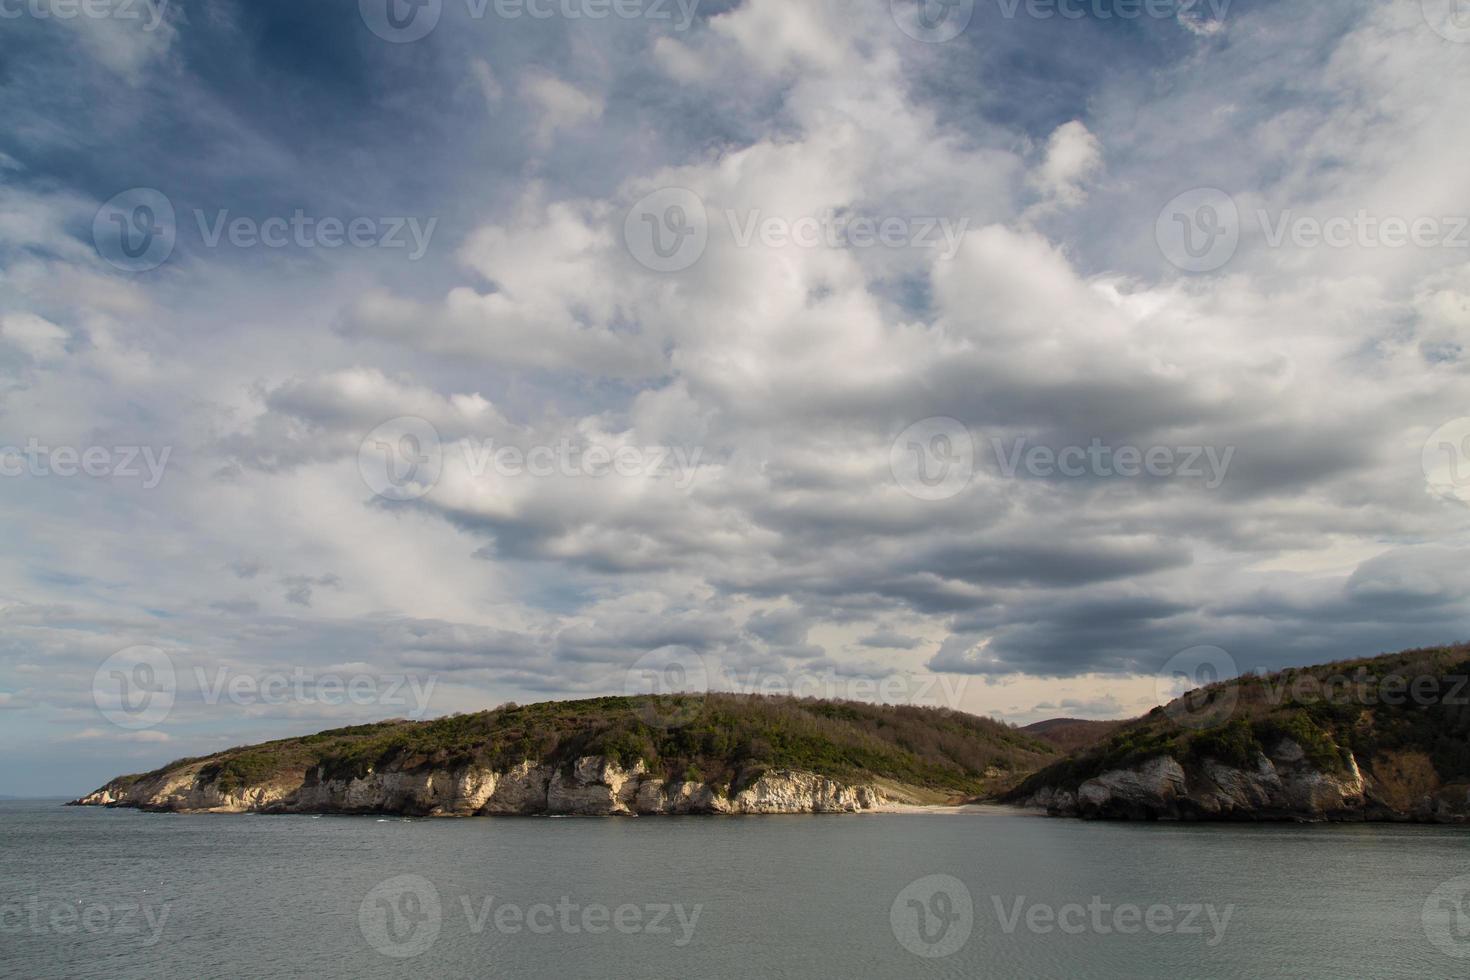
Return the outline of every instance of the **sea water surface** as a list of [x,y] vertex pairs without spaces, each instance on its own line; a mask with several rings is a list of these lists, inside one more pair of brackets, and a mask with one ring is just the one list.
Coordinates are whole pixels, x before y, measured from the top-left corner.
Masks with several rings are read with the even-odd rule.
[[0,801],[0,975],[11,977],[209,978],[246,976],[395,977],[1000,978],[1451,978],[1470,974],[1470,832],[1453,827],[1111,824],[1054,820],[1008,811],[808,817],[430,820],[364,817],[169,815]]

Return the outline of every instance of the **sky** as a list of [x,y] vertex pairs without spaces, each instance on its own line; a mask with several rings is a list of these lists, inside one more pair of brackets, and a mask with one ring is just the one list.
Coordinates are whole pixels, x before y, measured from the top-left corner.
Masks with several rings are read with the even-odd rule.
[[1470,628],[1470,218],[1464,93],[1470,85],[1470,24],[1451,0],[1309,4],[1252,0],[362,0],[0,0],[0,779],[0,794],[74,795],[171,759],[348,724],[640,690],[740,690],[946,705],[1022,724],[1049,717],[1126,718],[1166,700],[1184,675],[1227,675],[1463,640]]

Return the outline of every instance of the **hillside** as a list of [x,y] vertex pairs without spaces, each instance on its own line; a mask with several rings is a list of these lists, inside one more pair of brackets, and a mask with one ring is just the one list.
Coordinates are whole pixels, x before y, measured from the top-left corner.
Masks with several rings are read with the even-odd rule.
[[702,697],[613,698],[516,706],[422,722],[398,721],[339,729],[177,761],[150,773],[119,777],[77,803],[150,809],[285,812],[394,812],[435,815],[556,812],[595,813],[768,812],[866,809],[884,801],[929,802],[963,801],[1010,788],[1026,773],[1058,756],[1056,750],[1006,725],[950,710],[785,698],[714,694]]
[[1033,774],[1006,798],[1060,815],[1133,819],[1405,820],[1463,823],[1470,811],[1470,648],[1460,644],[1290,670],[1267,676],[1251,675],[1202,688],[1123,726],[1107,738]]
[[1127,722],[1121,721],[1102,721],[1065,718],[1056,718],[1034,723],[1021,727],[1021,731],[1049,744],[1066,754],[1091,747],[1110,735]]

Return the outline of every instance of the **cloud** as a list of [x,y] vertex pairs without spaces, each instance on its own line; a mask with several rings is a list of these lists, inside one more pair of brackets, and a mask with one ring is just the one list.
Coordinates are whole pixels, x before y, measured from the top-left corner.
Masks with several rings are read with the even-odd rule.
[[29,313],[20,312],[0,316],[0,338],[37,360],[53,360],[64,355],[67,338],[66,331],[42,317]]
[[[522,94],[532,105],[537,117],[536,130],[536,142],[543,148],[548,147],[559,131],[578,127],[596,119],[602,114],[604,107],[601,99],[591,94],[584,92],[554,75],[537,72],[526,78],[522,86]],[[486,87],[487,72],[479,72],[481,87],[487,91],[487,101],[493,89]]]
[[[1470,536],[1470,509],[1425,485],[1424,444],[1469,405],[1470,264],[1457,248],[1272,245],[1266,232],[1284,217],[1442,217],[1463,211],[1463,51],[1432,34],[1413,5],[1252,6],[1210,22],[996,21],[946,45],[919,45],[896,28],[885,5],[756,1],[720,7],[682,32],[642,23],[464,23],[415,45],[379,45],[325,9],[219,6],[103,53],[91,35],[29,33],[1,82],[6,184],[0,191],[0,407],[8,430],[55,446],[172,448],[167,479],[149,490],[125,477],[4,478],[12,534],[0,563],[1,735],[92,728],[94,672],[115,651],[141,643],[166,649],[181,672],[355,665],[436,680],[434,711],[623,689],[629,669],[652,650],[698,656],[717,678],[801,673],[974,677],[961,706],[1020,715],[1044,703],[1095,715],[1148,709],[1153,671],[1186,646],[1220,645],[1245,669],[1337,658],[1464,636],[1470,587],[1455,559]],[[193,214],[439,219],[436,247],[411,264],[391,249],[212,249],[197,239]],[[384,706],[221,706],[181,697],[171,754],[390,715]],[[99,204],[130,186],[157,187],[180,215],[175,252],[161,268],[130,274],[103,260],[90,233]],[[1203,275],[1172,266],[1157,237],[1162,209],[1199,186],[1228,191],[1242,221],[1230,261]],[[385,500],[363,477],[364,439],[400,416],[431,424],[444,465],[415,500]],[[687,269],[644,266],[626,231],[640,200],[671,186],[698,196],[708,240]],[[1231,453],[1221,480],[1040,471],[1023,454],[1093,447]],[[492,450],[661,451],[663,470],[510,472]],[[932,465],[965,468],[952,496],[932,501],[894,475],[916,444]],[[25,776],[146,765],[145,744],[105,759],[107,739],[90,738],[61,764]],[[900,435],[930,418],[952,419],[964,439],[899,443]],[[861,242],[859,221],[898,228],[896,240]]]
[[1082,203],[1086,196],[1085,182],[1096,174],[1102,165],[1102,150],[1100,142],[1080,120],[1074,120],[1057,128],[1047,142],[1045,157],[1041,164],[1030,176],[1030,182],[1042,195],[1047,206],[1070,207]]

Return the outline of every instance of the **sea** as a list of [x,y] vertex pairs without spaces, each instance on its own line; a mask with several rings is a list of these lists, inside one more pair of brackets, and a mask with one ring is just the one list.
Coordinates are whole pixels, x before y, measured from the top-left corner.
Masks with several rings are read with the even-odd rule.
[[60,801],[0,801],[0,976],[26,978],[436,977],[492,978],[1078,978],[1462,978],[1470,976],[1470,829],[1397,825],[1183,825],[1059,820],[998,808],[834,816],[418,819],[368,816],[176,815],[62,806]]

